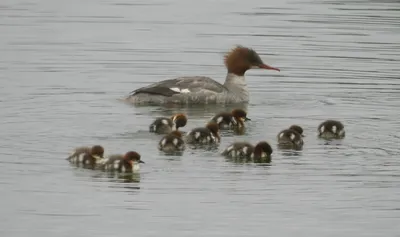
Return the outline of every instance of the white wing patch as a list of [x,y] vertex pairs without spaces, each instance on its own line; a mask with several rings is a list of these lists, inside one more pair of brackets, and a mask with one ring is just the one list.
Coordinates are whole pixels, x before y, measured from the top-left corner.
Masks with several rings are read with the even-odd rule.
[[161,142],[161,146],[165,146],[166,144],[166,139],[164,138]]
[[195,137],[197,140],[200,136],[200,132],[196,132],[194,136],[195,136]]
[[248,150],[248,147],[246,145],[244,148],[243,146],[243,150],[242,148],[244,154],[246,154]]
[[218,116],[217,122],[218,124],[222,122],[223,121],[223,117],[221,115],[219,118]]
[[280,133],[279,137],[282,138],[283,138],[284,134],[285,133]]
[[230,146],[226,149],[228,153],[229,152],[232,151],[233,147],[233,145]]
[[113,166],[114,164],[114,169],[118,169],[119,163],[119,161],[118,160],[114,161],[114,162]]
[[292,140],[296,139],[295,138],[295,134],[291,133],[290,138]]
[[164,125],[168,125],[168,121],[165,119],[163,119],[162,122]]
[[174,88],[169,88],[170,90],[180,93],[190,93],[190,90],[186,88],[182,89],[181,89],[177,87],[172,87]]
[[320,132],[323,133],[325,130],[325,126],[323,126],[320,128]]
[[332,132],[335,133],[336,133],[337,129],[338,128],[334,125],[333,127],[332,125]]
[[178,144],[178,139],[176,138],[173,139],[173,143],[176,147]]

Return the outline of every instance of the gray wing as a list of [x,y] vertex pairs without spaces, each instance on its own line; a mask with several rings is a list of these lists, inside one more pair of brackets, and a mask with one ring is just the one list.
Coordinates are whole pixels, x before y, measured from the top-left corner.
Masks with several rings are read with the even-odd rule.
[[208,91],[220,93],[227,89],[221,84],[208,77],[202,77],[198,76],[196,77],[183,77],[167,80],[162,81],[160,82],[154,83],[148,86],[140,88],[131,92],[130,95],[135,95],[141,93],[160,95],[170,97],[176,94],[185,93],[195,93],[203,91],[205,92]]

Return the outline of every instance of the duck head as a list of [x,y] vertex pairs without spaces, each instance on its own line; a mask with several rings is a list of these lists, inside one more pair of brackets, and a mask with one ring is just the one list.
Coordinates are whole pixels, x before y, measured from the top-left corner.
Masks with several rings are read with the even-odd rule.
[[280,69],[268,65],[264,63],[260,57],[257,52],[250,48],[245,47],[238,45],[225,55],[224,60],[225,65],[229,73],[233,73],[239,76],[243,76],[247,70],[252,69],[264,69],[271,70],[280,71]]
[[298,125],[293,125],[289,127],[289,129],[297,132],[303,137],[306,137],[303,135],[303,131],[302,127],[301,127]]
[[271,155],[273,152],[272,148],[266,141],[262,141],[258,143],[257,143],[254,149],[254,157],[257,158],[263,158],[271,156]]
[[232,114],[232,115],[238,123],[242,126],[244,126],[244,122],[246,121],[250,121],[251,119],[247,117],[247,113],[244,110],[240,109],[235,109],[231,112]]
[[218,142],[220,142],[219,127],[219,125],[217,123],[213,122],[209,122],[206,126],[206,128],[210,130],[210,131],[214,136],[215,137],[217,138]]
[[134,164],[132,163],[145,163],[145,162],[141,160],[141,155],[138,153],[134,151],[129,151],[124,155],[124,159],[128,160],[128,162],[133,166]]
[[175,126],[175,130],[178,130],[178,128],[183,127],[187,124],[187,119],[186,115],[182,114],[177,114],[173,116],[172,115],[171,119]]
[[104,148],[100,145],[96,145],[92,146],[92,147],[90,151],[90,155],[97,160],[99,160],[103,158],[104,156]]

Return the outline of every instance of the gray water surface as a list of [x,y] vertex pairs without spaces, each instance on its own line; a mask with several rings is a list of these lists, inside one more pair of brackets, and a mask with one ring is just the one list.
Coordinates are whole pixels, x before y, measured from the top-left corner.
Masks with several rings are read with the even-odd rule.
[[[24,236],[54,237],[59,236],[263,236],[399,236],[400,208],[400,162],[399,157],[400,117],[400,1],[325,1],[321,0],[265,1],[192,1],[174,0],[154,1],[100,0],[72,1],[6,0],[0,2],[0,90],[1,128],[0,155],[0,176],[1,194],[0,235],[5,237]],[[269,65],[281,68],[281,72],[253,70],[246,74],[251,94],[250,104],[246,108],[251,119],[245,135],[224,134],[219,151],[234,141],[245,140],[253,143],[266,139],[274,148],[272,165],[233,163],[223,158],[214,150],[187,150],[183,156],[164,156],[155,149],[161,136],[147,134],[148,125],[154,117],[182,111],[188,114],[190,120],[184,131],[204,124],[214,114],[231,107],[184,108],[134,107],[117,100],[137,88],[153,82],[184,75],[205,75],[223,82],[226,72],[222,62],[223,54],[236,44],[253,47]],[[64,159],[75,146],[101,144],[105,146],[107,154],[137,150],[145,162],[140,173],[128,180],[98,172],[71,167]],[[276,133],[292,124],[300,124],[305,130],[305,146],[302,152],[279,151],[276,147]],[[347,137],[343,140],[329,143],[316,139],[316,128],[324,119],[339,119],[345,124]]]

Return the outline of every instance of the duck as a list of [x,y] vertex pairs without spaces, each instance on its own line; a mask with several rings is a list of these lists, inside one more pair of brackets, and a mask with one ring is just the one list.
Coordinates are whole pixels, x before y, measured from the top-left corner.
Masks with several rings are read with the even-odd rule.
[[100,145],[95,145],[91,147],[87,146],[83,146],[75,148],[72,154],[67,158],[66,158],[70,163],[80,165],[78,164],[88,165],[94,167],[98,161],[104,159],[104,147]]
[[327,139],[343,139],[345,136],[345,131],[344,126],[340,121],[334,120],[327,120],[323,122],[318,126],[318,135],[320,138]]
[[280,71],[280,69],[265,64],[256,51],[251,48],[237,45],[224,55],[224,62],[227,72],[225,82],[222,84],[208,77],[202,76],[187,76],[164,80],[137,89],[128,94],[124,99],[128,103],[136,105],[158,105],[181,104],[191,105],[192,104],[224,104],[245,103],[249,102],[249,93],[245,78],[246,71],[253,69],[262,69]]
[[205,127],[201,127],[195,128],[190,131],[186,134],[186,143],[191,144],[216,144],[220,142],[220,140],[219,127],[217,123],[213,122],[209,122]]
[[166,135],[159,141],[158,148],[159,150],[167,153],[180,152],[184,150],[185,148],[185,143],[183,139],[182,138],[182,133],[179,131],[172,131],[172,132]]
[[230,112],[222,112],[215,115],[210,121],[214,122],[218,124],[220,129],[226,129],[238,127],[244,127],[244,122],[246,121],[250,121],[251,119],[247,117],[247,112],[241,109],[235,109]]
[[303,138],[304,136],[302,127],[298,125],[292,125],[287,129],[280,131],[277,136],[278,144],[279,148],[289,149],[293,149],[298,150],[302,149],[304,143]]
[[167,134],[182,127],[186,126],[187,122],[187,118],[185,114],[180,113],[175,115],[170,118],[164,117],[159,117],[154,120],[149,127],[149,131],[152,133],[163,134]]
[[251,144],[247,142],[235,142],[231,144],[226,148],[225,148],[221,154],[226,157],[233,158],[259,159],[262,159],[269,158],[265,161],[270,162],[271,162],[271,155],[273,152],[273,150],[269,143],[265,141],[260,141],[254,146]]
[[140,164],[145,163],[142,159],[141,161],[141,156],[138,152],[134,151],[129,151],[124,154],[115,154],[111,155],[100,162],[99,167],[99,169],[112,172],[129,173],[135,172],[140,170]]

